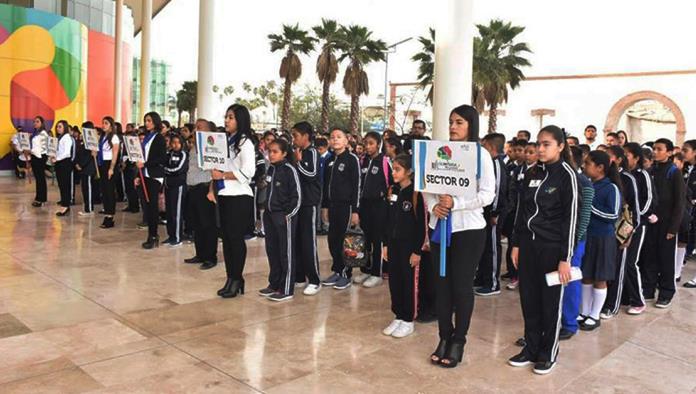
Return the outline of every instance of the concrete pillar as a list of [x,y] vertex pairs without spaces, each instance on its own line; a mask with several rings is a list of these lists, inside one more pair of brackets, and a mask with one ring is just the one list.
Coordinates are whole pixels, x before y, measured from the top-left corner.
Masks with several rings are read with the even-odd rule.
[[[213,75],[214,55],[214,42],[215,12],[216,0],[200,0],[199,6],[198,47],[197,96],[197,117],[219,122],[218,116],[215,112],[214,98],[212,90],[214,81]],[[193,117],[195,114],[189,114]]]
[[114,86],[113,90],[114,110],[114,117],[116,121],[125,124],[124,120],[122,117],[122,97],[123,75],[122,63],[123,59],[122,53],[123,51],[123,26],[122,19],[124,0],[115,0],[115,35],[114,58]]
[[474,0],[438,0],[439,11],[436,26],[434,77],[433,117],[433,140],[449,140],[448,124],[450,111],[461,104],[471,104],[473,49],[473,6]]
[[139,116],[138,123],[142,123],[142,117],[149,111],[150,105],[150,61],[151,39],[152,0],[142,0],[141,15],[141,51],[140,86],[140,97]]

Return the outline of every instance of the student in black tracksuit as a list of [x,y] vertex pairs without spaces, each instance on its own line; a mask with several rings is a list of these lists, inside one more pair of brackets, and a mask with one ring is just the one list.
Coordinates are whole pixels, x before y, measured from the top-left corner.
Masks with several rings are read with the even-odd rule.
[[183,210],[186,191],[186,176],[188,171],[189,161],[189,157],[187,152],[183,150],[183,141],[180,135],[173,135],[170,140],[170,145],[171,149],[168,154],[168,161],[165,165],[165,198],[167,221],[167,227],[168,239],[162,242],[172,247],[180,246],[182,241],[183,227]]
[[334,129],[331,133],[331,143],[334,153],[326,168],[323,206],[328,207],[329,224],[328,245],[333,260],[332,267],[332,274],[321,283],[327,286],[331,286],[339,290],[351,287],[351,269],[346,268],[343,257],[343,243],[346,231],[350,225],[357,226],[359,222],[358,211],[359,206],[360,176],[359,158],[348,150],[347,132],[340,129]]
[[295,283],[295,266],[296,262],[294,237],[296,232],[297,217],[301,204],[301,188],[299,179],[296,169],[288,160],[291,156],[289,143],[283,139],[277,139],[268,146],[271,164],[267,173],[268,191],[267,206],[264,214],[265,246],[270,268],[268,286],[260,290],[259,294],[273,301],[283,301],[293,298]]
[[685,201],[685,188],[683,179],[677,168],[670,159],[673,149],[673,143],[667,139],[661,138],[656,140],[653,148],[654,158],[653,176],[658,199],[656,211],[657,221],[650,229],[648,236],[652,238],[655,247],[646,248],[646,257],[643,261],[645,273],[643,288],[645,299],[654,299],[656,290],[659,290],[655,306],[659,308],[668,308],[676,291],[675,270],[675,259],[677,236],[683,217]]
[[519,271],[519,288],[525,327],[526,346],[519,354],[509,359],[509,364],[518,367],[534,364],[534,373],[546,374],[551,371],[557,360],[561,322],[561,311],[563,286],[548,286],[545,279],[547,273],[558,271],[560,282],[565,285],[570,279],[571,260],[573,255],[578,209],[578,183],[575,171],[571,165],[570,151],[563,131],[556,126],[545,126],[537,136],[539,164],[526,173],[516,217],[512,243],[513,247],[512,258]]
[[501,233],[501,228],[504,221],[504,213],[506,209],[506,199],[508,195],[508,176],[501,153],[504,149],[505,137],[501,134],[486,134],[482,140],[482,144],[492,157],[496,183],[496,196],[492,203],[484,208],[484,217],[487,223],[486,230],[486,244],[478,266],[477,275],[475,281],[475,294],[479,296],[489,296],[500,294],[500,271],[502,258]]
[[[630,213],[635,235],[635,230],[641,227],[640,205],[638,199],[640,193],[636,177],[630,172],[629,167],[624,150],[621,146],[616,145],[606,148],[612,162],[616,164],[618,168],[623,189],[624,204],[627,205]],[[622,245],[618,245],[619,249],[617,254],[616,271],[614,280],[609,283],[607,295],[600,317],[603,319],[608,319],[618,314],[623,298],[623,292],[625,280],[626,266],[632,262],[628,257],[638,257],[628,255],[631,244],[641,242],[639,233],[637,238],[633,237]]]
[[640,315],[645,309],[645,302],[642,289],[642,278],[638,263],[645,244],[647,228],[657,218],[654,214],[657,199],[655,195],[652,178],[643,168],[643,154],[642,149],[638,143],[627,143],[624,147],[627,168],[631,173],[636,181],[639,216],[639,222],[635,229],[626,253],[624,268],[623,294],[620,302],[630,305],[627,311],[628,315]]
[[143,170],[144,185],[140,184],[141,180],[137,177],[135,182],[138,187],[140,198],[145,201],[144,208],[144,215],[147,221],[148,231],[148,239],[141,245],[145,249],[150,249],[159,246],[158,226],[159,216],[158,196],[163,185],[165,175],[164,166],[167,162],[167,151],[165,138],[160,134],[163,126],[159,114],[155,112],[149,112],[144,117],[144,122],[147,132],[143,141],[143,151],[145,162],[137,162],[136,167]]
[[307,122],[301,122],[294,125],[292,129],[293,137],[293,143],[295,147],[295,163],[299,177],[302,194],[300,209],[297,216],[297,229],[296,244],[298,260],[295,277],[297,282],[305,282],[305,276],[308,282],[303,292],[306,295],[315,295],[321,288],[319,273],[319,262],[316,235],[317,228],[316,221],[318,214],[318,209],[321,199],[321,192],[319,155],[312,143],[314,133],[312,125]]
[[[125,194],[127,201],[127,206],[122,210],[123,212],[138,213],[140,209],[139,201],[136,189],[135,190],[134,180],[139,177],[138,169],[136,168],[134,163],[128,158],[127,151],[123,150],[124,155],[122,163],[122,174]],[[137,135],[134,131],[133,133],[124,135],[124,146],[125,144],[125,136],[131,137],[129,136],[137,137]]]
[[[80,173],[80,183],[84,206],[83,211],[79,212],[78,215],[83,216],[89,216],[93,215],[94,195],[93,178],[96,174],[96,168],[94,159],[91,152],[85,148],[84,141],[82,138],[77,146],[75,167]],[[93,123],[88,121],[82,124],[82,128],[93,129],[94,127]]]
[[418,288],[421,256],[426,234],[426,211],[422,194],[414,191],[412,180],[413,173],[411,157],[407,154],[401,154],[396,157],[393,164],[393,172],[394,180],[400,186],[391,188],[399,191],[390,192],[389,197],[387,219],[384,228],[383,237],[385,244],[383,252],[383,256],[390,264],[389,286],[391,298],[391,309],[395,316],[394,320],[383,330],[383,334],[392,336],[396,338],[402,338],[414,333],[414,323],[418,310]]
[[[504,222],[501,229],[501,235],[507,238],[509,244],[512,235],[520,185],[524,177],[524,172],[529,167],[525,162],[526,155],[525,152],[528,141],[516,139],[510,142],[510,149],[511,153],[508,161],[505,166],[508,177],[508,194],[506,198],[506,209],[504,218]],[[516,289],[518,282],[517,271],[512,262],[510,255],[512,248],[508,247],[505,254],[506,266],[506,273],[500,276],[502,279],[511,280],[507,287],[511,290]]]
[[391,165],[389,159],[380,150],[381,139],[378,133],[370,132],[363,138],[368,159],[362,173],[360,204],[360,212],[359,212],[361,227],[364,232],[367,252],[371,252],[370,265],[366,267],[361,267],[361,273],[353,278],[353,282],[369,288],[382,284],[383,265],[382,256],[382,235],[385,230],[387,207],[386,197],[389,186],[393,183]]
[[61,198],[59,202],[63,210],[57,212],[56,216],[65,216],[69,213],[72,200],[73,180],[73,162],[75,158],[75,143],[71,135],[69,125],[64,119],[57,123],[56,128],[58,143],[55,159],[55,169]]

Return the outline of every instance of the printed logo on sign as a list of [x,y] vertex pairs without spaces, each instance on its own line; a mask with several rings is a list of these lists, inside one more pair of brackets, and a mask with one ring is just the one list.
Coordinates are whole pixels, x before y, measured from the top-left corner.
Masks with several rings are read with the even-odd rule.
[[451,160],[452,156],[452,152],[450,148],[447,146],[441,146],[437,151],[437,155],[439,159],[446,160]]
[[213,146],[215,141],[213,137],[213,136],[208,136],[207,139],[207,144],[212,146],[212,144]]

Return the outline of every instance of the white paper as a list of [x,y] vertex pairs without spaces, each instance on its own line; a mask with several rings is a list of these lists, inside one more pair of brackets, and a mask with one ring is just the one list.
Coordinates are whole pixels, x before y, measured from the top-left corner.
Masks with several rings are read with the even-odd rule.
[[477,177],[479,154],[488,154],[484,151],[480,153],[476,142],[459,142],[418,140],[414,142],[413,152],[414,186],[417,191],[438,194],[446,194],[460,196],[466,199],[474,199],[477,192]]
[[18,141],[20,150],[24,151],[31,150],[31,144],[30,142],[31,138],[31,134],[27,132],[21,132],[19,133],[18,134]]
[[57,153],[58,143],[58,139],[54,137],[48,137],[47,140],[47,156],[56,158]]
[[126,148],[128,155],[128,160],[132,162],[145,162],[144,154],[142,148],[139,137],[137,136],[125,136],[125,142]]
[[98,132],[94,129],[87,128],[83,128],[82,133],[83,131],[83,136],[84,144],[86,149],[92,151],[99,151],[99,137]]
[[[551,287],[556,286],[561,284],[559,276],[558,271],[554,271],[546,274],[546,281],[548,286]],[[571,267],[571,277],[570,282],[581,280],[583,276],[580,267]]]
[[227,143],[227,136],[225,133],[213,132],[205,132],[199,131],[196,133],[197,153],[197,159],[199,167],[204,170],[210,170],[215,169],[224,171],[229,169],[230,164],[228,158],[229,155]]

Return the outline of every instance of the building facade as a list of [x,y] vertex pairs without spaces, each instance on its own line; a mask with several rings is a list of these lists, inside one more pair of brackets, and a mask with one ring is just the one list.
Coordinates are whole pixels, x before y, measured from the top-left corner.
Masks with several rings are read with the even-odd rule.
[[[163,118],[167,118],[168,110],[169,88],[169,77],[170,67],[166,62],[155,60],[150,61],[150,101],[149,106],[150,110],[159,113]],[[138,124],[142,124],[142,117],[145,115],[139,113],[140,103],[140,71],[141,67],[139,58],[133,58],[132,65],[132,113],[131,122]]]

